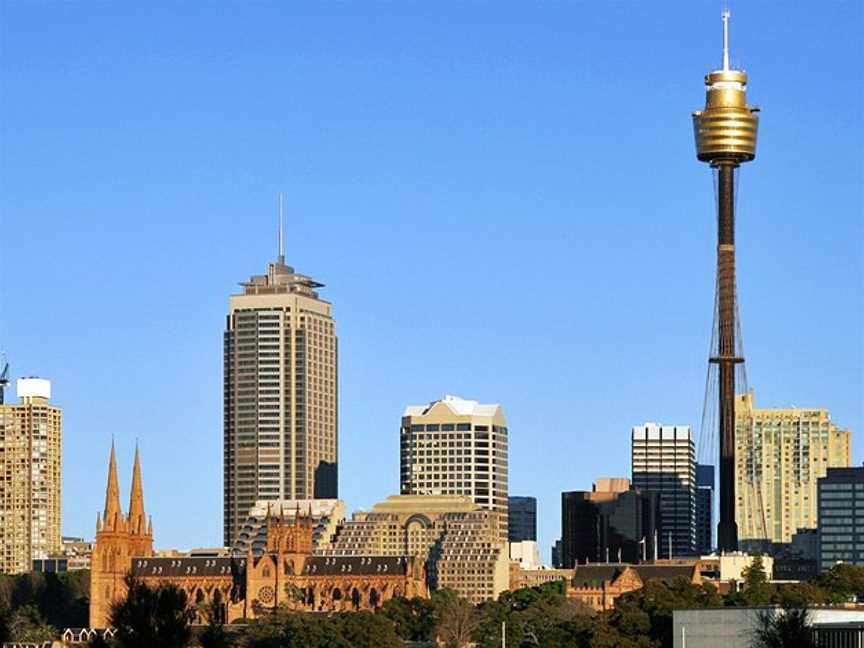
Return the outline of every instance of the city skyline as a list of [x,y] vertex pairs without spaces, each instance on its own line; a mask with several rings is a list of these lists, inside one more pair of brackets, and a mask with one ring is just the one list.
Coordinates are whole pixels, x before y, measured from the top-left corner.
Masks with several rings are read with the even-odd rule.
[[[37,56],[7,29],[35,29],[39,10],[7,6],[6,118],[24,126],[10,135],[2,163],[7,203],[0,254],[0,346],[9,356],[15,377],[36,373],[52,380],[64,416],[64,534],[89,536],[98,502],[84,501],[101,479],[103,450],[114,433],[121,452],[138,436],[148,467],[148,508],[160,522],[160,546],[209,545],[221,536],[221,329],[228,290],[271,259],[275,244],[275,194],[285,190],[293,240],[286,240],[287,261],[325,282],[340,321],[340,494],[354,511],[399,491],[398,417],[405,405],[451,393],[504,406],[510,426],[510,493],[536,496],[544,561],[557,531],[559,492],[586,488],[600,475],[627,475],[629,429],[643,420],[680,421],[698,431],[710,330],[714,224],[706,170],[694,160],[689,114],[701,96],[701,75],[717,64],[716,9],[708,3],[685,12],[662,8],[651,35],[640,32],[648,11],[551,9],[520,27],[520,9],[508,7],[478,31],[488,53],[460,41],[447,59],[426,58],[437,44],[351,42],[320,60],[283,52],[294,81],[316,92],[266,96],[238,106],[266,112],[265,134],[240,142],[250,126],[225,114],[174,140],[196,114],[193,92],[177,116],[163,103],[133,114],[152,120],[137,131],[97,110],[83,125],[75,121],[90,104],[79,100],[62,119],[45,102],[51,80],[70,90],[80,68],[108,75],[114,68],[74,40],[60,38]],[[836,7],[822,15],[787,7],[769,51],[757,35],[777,17],[766,9],[734,7],[733,55],[746,56],[752,102],[772,108],[762,125],[759,163],[744,174],[738,218],[742,327],[750,381],[766,407],[826,407],[837,424],[853,431],[853,465],[861,462],[861,225],[855,178],[860,176],[860,100],[851,18]],[[593,138],[578,120],[597,120],[597,131],[629,128],[620,102],[633,91],[660,135],[643,151]],[[175,40],[170,50],[186,67],[171,75],[164,60],[148,59],[145,41],[129,44],[146,89],[164,89],[157,72],[184,89],[189,70],[211,70],[208,57]],[[421,83],[408,84],[383,123],[372,117],[379,95],[411,71],[427,72],[437,92],[466,92],[471,101],[452,103],[408,117],[426,95]],[[32,167],[52,131],[19,113],[33,100],[72,147],[55,153],[37,181]],[[193,166],[176,178],[177,168],[124,167],[149,135],[157,138],[143,158],[156,161],[161,146]],[[798,92],[781,69],[809,75],[829,58],[849,72]],[[379,85],[359,98],[354,120],[318,108],[357,89],[353,74]],[[279,39],[273,39],[227,68],[235,83],[278,50]],[[32,280],[55,289],[52,317],[40,319]],[[24,91],[20,75],[25,52],[46,86]],[[85,138],[103,126],[121,134],[121,152]],[[644,80],[647,37],[657,40],[658,78]],[[379,17],[391,30],[395,19],[420,28],[416,7]],[[818,49],[799,37],[809,28],[838,34]],[[849,107],[827,124],[811,98]],[[251,83],[260,93],[282,68],[267,66]],[[590,34],[604,20],[625,50]],[[374,71],[347,56],[352,47],[367,52]],[[129,110],[138,91],[121,83],[121,103]],[[209,77],[192,87],[227,99]],[[178,500],[175,475],[195,477]],[[579,86],[606,79],[587,102]],[[50,65],[74,52],[64,77]],[[288,116],[266,104],[291,97]],[[432,23],[426,36],[445,38],[445,25]],[[225,151],[214,142],[228,133],[237,139]],[[159,116],[177,120],[158,137]],[[663,42],[663,28],[680,35],[679,43]],[[97,157],[76,168],[74,153]],[[504,153],[515,154],[521,164],[502,164]],[[614,191],[613,176],[633,193]],[[306,7],[305,20],[325,19]],[[215,18],[203,30],[226,28]]]

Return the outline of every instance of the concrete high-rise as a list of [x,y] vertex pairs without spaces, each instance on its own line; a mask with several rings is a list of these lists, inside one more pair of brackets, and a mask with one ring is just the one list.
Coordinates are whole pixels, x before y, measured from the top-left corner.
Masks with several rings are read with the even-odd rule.
[[525,496],[509,496],[508,501],[508,524],[509,542],[537,541],[537,501],[535,497]]
[[276,262],[270,263],[266,274],[253,276],[242,285],[243,293],[230,296],[224,343],[224,543],[231,545],[254,504],[260,500],[338,498],[337,473],[337,338],[330,304],[320,298],[317,291],[323,285],[287,266],[282,253],[280,236],[280,253]]
[[403,413],[400,434],[400,492],[404,495],[465,495],[481,507],[500,513],[503,517],[501,528],[507,539],[508,493],[508,432],[503,410],[499,404],[484,404],[449,395],[427,405],[408,406]]
[[699,556],[712,553],[713,543],[713,502],[715,482],[713,465],[697,464],[696,469],[696,551]]
[[50,404],[51,386],[48,380],[33,378],[17,379],[18,404],[0,404],[0,573],[13,574],[30,571],[34,560],[44,559],[61,551],[61,478],[62,414],[60,408]]
[[[659,553],[660,557],[687,556],[694,555],[696,548],[696,471],[695,448],[689,426],[664,426],[652,422],[632,428],[632,486],[641,492],[653,492],[659,496],[660,516],[660,532]],[[672,556],[668,555],[671,543]]]
[[829,468],[826,475],[818,479],[818,563],[820,572],[829,569],[835,564],[841,562],[864,567],[864,485],[864,467],[853,468]]
[[0,574],[15,574],[31,570],[34,561],[61,551],[60,519],[60,483],[63,418],[59,407],[50,404],[51,382],[38,378],[23,378],[16,382],[19,403],[0,405]]
[[851,462],[851,432],[840,428],[832,422],[828,410],[820,408],[790,408],[756,409],[752,392],[736,397],[736,517],[742,548],[756,551],[763,550],[768,543],[788,543],[799,528],[817,528],[817,483],[829,468],[848,467]]

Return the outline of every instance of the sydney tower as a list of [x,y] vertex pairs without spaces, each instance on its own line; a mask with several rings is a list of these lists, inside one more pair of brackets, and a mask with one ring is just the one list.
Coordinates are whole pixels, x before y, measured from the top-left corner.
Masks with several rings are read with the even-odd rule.
[[736,335],[735,215],[734,210],[735,175],[740,164],[755,159],[758,120],[756,108],[746,104],[747,75],[743,71],[730,68],[728,42],[728,12],[723,12],[723,49],[722,68],[706,74],[706,105],[704,110],[693,114],[697,156],[700,161],[709,163],[716,173],[718,238],[717,255],[717,345],[709,360],[719,368],[719,437],[720,445],[718,551],[723,552],[738,551],[738,537],[735,516],[735,366],[745,360],[737,352]]

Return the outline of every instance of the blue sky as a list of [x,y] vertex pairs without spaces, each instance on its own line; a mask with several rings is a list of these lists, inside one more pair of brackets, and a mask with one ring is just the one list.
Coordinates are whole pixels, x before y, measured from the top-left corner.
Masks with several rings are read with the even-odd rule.
[[[511,427],[510,493],[538,496],[543,557],[559,531],[560,491],[589,488],[595,477],[629,474],[629,429],[645,420],[700,425],[713,299],[715,226],[710,171],[695,160],[690,114],[704,103],[702,76],[720,62],[720,3],[181,3],[4,3],[0,5],[0,344],[17,375],[49,376],[64,414],[63,533],[90,536],[103,501],[108,447],[115,436],[126,494],[136,438],[142,449],[145,497],[160,548],[220,544],[222,519],[222,335],[228,295],[275,256],[276,193],[286,192],[288,262],[326,284],[321,296],[333,302],[340,341],[340,493],[353,510],[398,492],[398,425],[402,408],[450,393],[503,404]],[[853,460],[861,462],[864,391],[862,352],[862,8],[859,2],[783,3],[732,3],[732,60],[750,72],[750,102],[763,107],[757,160],[743,169],[738,204],[739,293],[749,380],[761,406],[828,406],[835,421],[853,430]]]

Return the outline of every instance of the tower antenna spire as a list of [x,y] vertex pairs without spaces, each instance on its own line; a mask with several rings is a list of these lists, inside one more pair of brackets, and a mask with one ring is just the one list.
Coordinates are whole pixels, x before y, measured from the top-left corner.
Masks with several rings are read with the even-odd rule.
[[729,25],[730,11],[726,7],[721,14],[721,18],[723,23],[723,55],[722,66],[723,71],[729,71]]
[[278,240],[278,260],[280,265],[284,265],[284,238],[283,215],[283,195],[281,191],[279,194],[279,217]]

